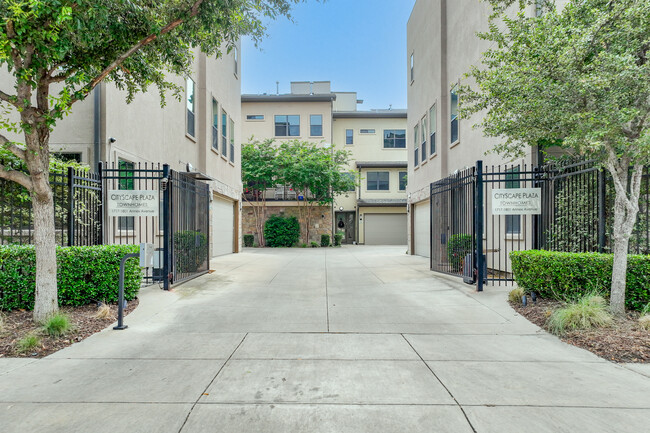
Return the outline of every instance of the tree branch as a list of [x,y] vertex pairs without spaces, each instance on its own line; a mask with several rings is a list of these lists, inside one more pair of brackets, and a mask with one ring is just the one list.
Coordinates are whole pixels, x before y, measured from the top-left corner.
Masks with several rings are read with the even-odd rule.
[[[159,33],[153,33],[141,40],[119,56],[108,66],[95,77],[90,83],[86,85],[84,90],[86,94],[91,91],[114,70],[122,64],[125,60],[145,46],[151,43],[161,36],[170,32],[186,21],[187,18],[194,18],[199,12],[200,5],[206,0],[196,0],[189,10],[189,13],[186,19],[179,18],[172,21],[162,28]],[[74,96],[66,105],[69,107],[80,99]]]
[[25,158],[25,150],[18,146],[14,143],[8,140],[4,135],[0,134],[0,146],[1,146],[7,149],[12,152],[15,156],[23,160],[24,162]]
[[1,90],[0,91],[0,100],[8,103],[18,108],[18,104],[16,103],[15,98],[14,96],[6,93]]
[[24,187],[30,191],[33,189],[31,178],[26,174],[16,170],[7,169],[4,165],[0,164],[0,178],[5,179],[16,182]]

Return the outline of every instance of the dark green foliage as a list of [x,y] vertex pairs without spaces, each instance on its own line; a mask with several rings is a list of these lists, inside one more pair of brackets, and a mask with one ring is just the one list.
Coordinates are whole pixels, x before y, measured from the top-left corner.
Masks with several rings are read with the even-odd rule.
[[330,235],[326,234],[322,234],[321,237],[320,246],[322,247],[326,247],[330,246]]
[[292,216],[288,217],[277,215],[273,215],[265,222],[264,235],[267,247],[290,247],[299,241],[300,234],[300,225],[297,218]]
[[[576,298],[590,291],[597,291],[605,293],[610,292],[613,260],[613,254],[585,253],[569,253],[532,250],[513,252],[510,255],[515,280],[520,287],[538,292],[541,296],[564,299],[571,298]],[[641,310],[650,300],[650,256],[634,255],[628,255],[628,261],[626,295],[626,308],[634,310]]]
[[68,317],[68,316],[59,313],[52,316],[43,324],[43,331],[48,335],[55,337],[65,336],[64,335],[71,330],[72,326]]
[[[120,261],[125,254],[138,252],[138,246],[130,245],[109,245],[105,246],[75,247],[57,247],[58,272],[57,277],[59,290],[58,294],[59,304],[76,306],[85,305],[96,301],[117,302]],[[32,309],[34,305],[35,285],[35,255],[34,246],[7,246],[0,246],[0,310],[23,309]],[[142,273],[137,259],[131,259],[126,262],[125,285],[125,299],[130,300],[134,299],[140,287]]]
[[341,246],[341,242],[344,235],[341,233],[337,232],[334,236],[334,246]]
[[317,242],[313,241],[310,244],[311,248],[317,248],[319,246]]
[[208,255],[207,236],[201,232],[188,230],[175,233],[173,237],[175,249],[176,270],[180,273],[190,273],[195,272],[204,265],[207,259]]
[[254,235],[251,234],[247,234],[243,236],[244,247],[253,247],[254,243]]
[[460,271],[465,256],[473,251],[473,243],[472,236],[468,234],[455,234],[450,237],[447,246],[447,255],[451,268],[455,271]]

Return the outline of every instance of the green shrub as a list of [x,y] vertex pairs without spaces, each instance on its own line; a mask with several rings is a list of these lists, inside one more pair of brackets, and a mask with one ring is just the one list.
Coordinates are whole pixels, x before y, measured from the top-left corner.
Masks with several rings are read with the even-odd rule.
[[521,303],[522,301],[522,297],[524,296],[525,292],[522,288],[518,287],[510,291],[508,296],[508,300],[512,303]]
[[474,249],[472,236],[468,234],[455,234],[450,237],[447,246],[447,257],[452,270],[456,271],[460,271],[464,259],[466,255],[472,253]]
[[313,240],[310,244],[311,248],[315,248],[319,247],[318,243],[314,241]]
[[296,217],[288,217],[277,215],[273,215],[265,221],[264,234],[266,245],[270,247],[290,247],[298,242],[300,235],[300,225]]
[[28,334],[17,342],[16,347],[19,352],[23,353],[32,350],[41,344],[40,339],[37,335],[32,334]]
[[334,236],[334,246],[341,246],[342,238],[343,240],[344,235],[343,233],[337,232]]
[[330,235],[326,234],[322,234],[321,237],[320,246],[323,247],[328,247],[330,244]]
[[[106,245],[105,246],[73,247],[57,247],[58,270],[57,275],[59,304],[76,306],[89,304],[98,301],[117,302],[119,281],[119,267],[122,257],[130,253],[138,253],[138,245]],[[1,245],[0,250],[0,310],[33,309],[35,286],[35,256],[34,245]],[[126,262],[125,275],[125,299],[130,300],[135,298],[140,287],[142,273],[137,259],[131,259]]]
[[301,243],[300,246],[300,248],[307,248],[307,244],[305,243]]
[[[525,289],[537,292],[541,297],[550,297],[558,299],[576,299],[587,292],[594,291],[608,294],[611,287],[611,278],[613,258],[613,254],[587,253],[569,253],[532,250],[530,251],[519,251],[510,253],[512,268],[515,280],[519,286]],[[650,256],[628,255],[628,262],[626,297],[626,305],[628,309],[640,310],[650,302]]]
[[254,235],[251,234],[247,234],[243,236],[244,247],[253,247],[254,243]]
[[59,313],[50,317],[43,325],[43,331],[48,335],[55,337],[59,337],[64,335],[71,330],[71,325],[68,317],[63,314]]
[[582,329],[589,329],[595,327],[602,327],[609,326],[613,320],[611,314],[609,313],[607,303],[602,296],[589,293],[581,297],[580,299],[554,311],[549,318],[547,325],[552,334],[563,335],[568,331]]
[[208,252],[207,237],[204,233],[196,231],[186,230],[174,234],[173,239],[175,250],[175,264],[177,273],[194,273],[202,267],[207,268],[206,261],[208,257]]

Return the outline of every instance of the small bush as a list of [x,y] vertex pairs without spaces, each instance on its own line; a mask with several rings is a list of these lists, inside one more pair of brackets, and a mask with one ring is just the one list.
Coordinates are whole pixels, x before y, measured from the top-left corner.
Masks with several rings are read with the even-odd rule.
[[277,215],[273,215],[265,222],[264,234],[266,245],[270,247],[290,247],[298,242],[300,235],[300,225],[296,217],[288,217]]
[[16,347],[19,352],[24,353],[34,349],[41,344],[40,339],[37,335],[32,334],[28,334],[17,342]]
[[43,323],[43,331],[48,335],[54,337],[59,337],[64,335],[71,330],[71,325],[69,319],[66,315],[58,313],[52,316]]
[[472,253],[474,249],[473,244],[472,236],[468,234],[455,234],[450,237],[447,246],[447,257],[452,270],[456,271],[460,271],[464,259],[466,255]]
[[[587,291],[595,291],[608,294],[610,290],[613,259],[613,254],[587,253],[572,253],[532,250],[511,252],[510,256],[515,280],[519,286],[527,290],[536,291],[540,296],[561,299],[574,299],[581,296]],[[640,310],[650,302],[650,256],[634,255],[628,255],[628,262],[626,296],[626,308],[634,310]]]
[[114,316],[111,309],[109,305],[102,303],[95,314],[95,318],[104,320],[107,319],[112,319],[115,317]]
[[311,248],[315,248],[319,247],[318,243],[314,241],[313,240],[310,244]]
[[322,234],[321,237],[320,246],[323,247],[328,247],[330,244],[330,235],[326,234]]
[[[101,300],[108,302],[117,302],[119,279],[119,268],[122,257],[127,254],[138,252],[138,245],[103,245],[105,246],[71,247],[57,247],[57,276],[59,305],[68,305],[75,306],[86,305]],[[24,245],[0,245],[0,310],[33,309],[35,290],[35,255],[34,246]],[[125,275],[125,299],[130,300],[135,298],[140,287],[142,273],[137,259],[131,259],[126,262]]]
[[509,292],[508,298],[511,303],[521,303],[522,301],[522,297],[524,296],[525,292],[522,288],[518,287],[516,288],[515,288]]
[[334,236],[334,246],[341,246],[342,238],[343,240],[344,235],[343,233],[337,232]]
[[307,244],[305,243],[301,243],[300,246],[300,248],[307,248]]
[[187,230],[174,233],[173,238],[175,249],[175,263],[177,272],[182,273],[193,273],[202,268],[208,268],[206,263],[208,256],[207,236],[203,233],[198,231]]
[[609,326],[612,322],[612,317],[608,310],[607,302],[602,296],[591,294],[586,294],[576,301],[570,303],[566,306],[554,311],[549,318],[547,324],[550,331],[554,334],[559,335],[563,335],[568,331],[580,329],[589,329],[595,327],[602,327]]
[[254,235],[251,234],[247,234],[243,236],[244,247],[253,247],[254,243]]

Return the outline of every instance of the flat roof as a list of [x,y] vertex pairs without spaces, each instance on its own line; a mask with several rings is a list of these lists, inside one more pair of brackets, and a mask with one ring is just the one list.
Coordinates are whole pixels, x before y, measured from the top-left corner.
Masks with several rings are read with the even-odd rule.
[[275,95],[245,94],[241,95],[241,103],[250,102],[330,102],[336,100],[336,96],[333,92],[328,94],[287,94]]
[[332,113],[334,118],[407,118],[407,110],[377,110],[375,111],[335,111]]

